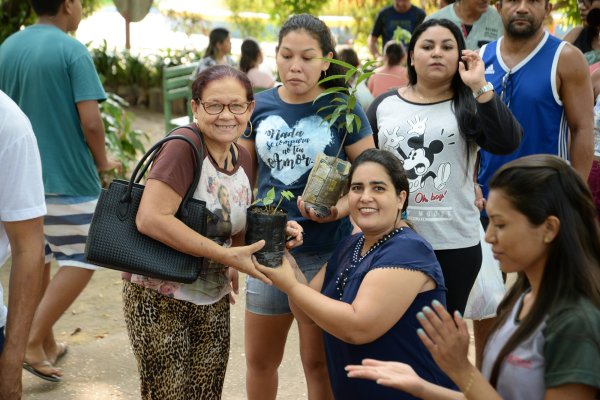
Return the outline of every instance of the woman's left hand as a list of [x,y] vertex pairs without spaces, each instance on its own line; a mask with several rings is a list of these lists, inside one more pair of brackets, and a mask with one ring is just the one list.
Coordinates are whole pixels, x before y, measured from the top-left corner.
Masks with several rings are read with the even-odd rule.
[[298,196],[297,201],[297,206],[300,212],[303,217],[319,223],[326,223],[335,221],[339,219],[338,215],[338,211],[337,207],[333,206],[331,207],[327,216],[322,217],[317,214],[314,209],[306,206],[301,196]]
[[459,73],[463,82],[474,92],[486,85],[486,82],[484,73],[485,69],[484,63],[477,51],[467,50],[463,50],[459,64]]
[[294,221],[288,221],[286,227],[286,249],[292,249],[299,246],[303,244],[304,232],[303,228],[298,222]]
[[295,272],[288,258],[288,254],[286,251],[286,255],[283,258],[281,266],[273,268],[264,266],[259,263],[253,255],[252,259],[257,270],[267,276],[273,283],[276,286],[285,293],[288,293],[294,285],[298,283]]
[[428,307],[424,307],[422,312],[417,313],[417,317],[423,329],[417,331],[419,337],[430,352],[438,366],[452,379],[462,372],[472,367],[468,359],[469,335],[466,324],[458,312],[455,312],[454,318],[449,314],[441,303],[434,301],[431,305],[435,311]]
[[364,359],[361,365],[347,365],[345,369],[349,378],[358,378],[374,380],[377,384],[394,388],[408,393],[419,398],[422,397],[423,388],[426,382],[420,377],[416,373],[410,365],[398,362],[386,361],[382,361],[371,359]]

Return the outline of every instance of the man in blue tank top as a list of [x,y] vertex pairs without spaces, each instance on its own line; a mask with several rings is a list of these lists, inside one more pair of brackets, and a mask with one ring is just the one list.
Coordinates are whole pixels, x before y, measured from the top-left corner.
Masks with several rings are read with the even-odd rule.
[[519,149],[508,155],[500,156],[481,151],[481,160],[478,181],[482,186],[483,194],[487,198],[488,190],[487,183],[499,167],[513,159],[532,154],[554,154],[569,160],[574,168],[587,180],[593,157],[593,94],[586,61],[580,51],[571,45],[556,38],[544,30],[543,22],[553,8],[547,0],[506,0],[496,3],[504,25],[504,36],[480,49],[486,68],[485,75],[503,101],[507,104],[523,128],[523,136]]

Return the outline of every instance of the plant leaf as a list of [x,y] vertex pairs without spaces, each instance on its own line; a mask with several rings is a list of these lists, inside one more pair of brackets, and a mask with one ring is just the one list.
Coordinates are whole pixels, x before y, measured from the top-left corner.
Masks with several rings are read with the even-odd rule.
[[323,97],[333,93],[338,93],[343,92],[348,93],[348,88],[344,87],[332,87],[327,89],[320,94],[313,100],[313,104]]
[[356,115],[351,113],[347,114],[346,115],[345,120],[346,128],[349,134],[354,132],[354,126],[353,122],[355,119]]
[[356,70],[356,67],[348,63],[337,59],[327,58],[322,58],[322,60],[344,67],[345,69]]
[[359,132],[361,127],[361,125],[362,123],[360,118],[355,118],[354,122],[356,127],[356,132]]
[[356,86],[357,86],[364,81],[374,74],[374,72],[367,72],[360,75],[359,76],[356,82]]
[[281,192],[281,196],[288,200],[290,200],[294,198],[295,197],[293,193],[290,191],[289,191],[286,190]]
[[345,79],[345,75],[341,75],[337,74],[335,75],[328,76],[318,81],[318,83],[319,85],[326,82],[333,80],[340,79]]
[[355,106],[356,102],[356,97],[354,96],[349,96],[347,106],[348,110],[353,110]]
[[317,114],[318,114],[327,109],[337,107],[339,106],[333,105],[328,105],[323,107],[322,107],[317,110]]

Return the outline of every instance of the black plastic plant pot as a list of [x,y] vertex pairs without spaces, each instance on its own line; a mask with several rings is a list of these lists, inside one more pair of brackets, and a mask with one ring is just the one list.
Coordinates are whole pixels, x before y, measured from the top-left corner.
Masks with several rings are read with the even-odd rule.
[[287,222],[287,213],[279,208],[274,215],[270,214],[273,210],[268,210],[262,206],[252,206],[247,211],[247,222],[245,239],[247,244],[251,244],[263,239],[266,241],[265,246],[260,250],[254,254],[260,264],[273,268],[281,265],[285,247],[285,238],[286,240],[285,230]]
[[325,217],[329,215],[331,206],[336,205],[346,186],[351,165],[350,162],[342,160],[338,158],[319,153],[310,174],[302,196],[306,208],[312,208],[318,216]]

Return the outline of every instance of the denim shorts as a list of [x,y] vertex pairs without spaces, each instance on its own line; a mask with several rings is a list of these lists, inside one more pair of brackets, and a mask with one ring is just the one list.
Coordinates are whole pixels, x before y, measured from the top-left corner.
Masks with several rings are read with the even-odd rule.
[[[282,315],[291,313],[288,302],[287,295],[274,286],[268,285],[255,278],[248,276],[246,279],[246,309],[254,314],[265,315]],[[308,253],[296,251],[291,252],[304,275],[309,282],[330,258],[331,253]]]

